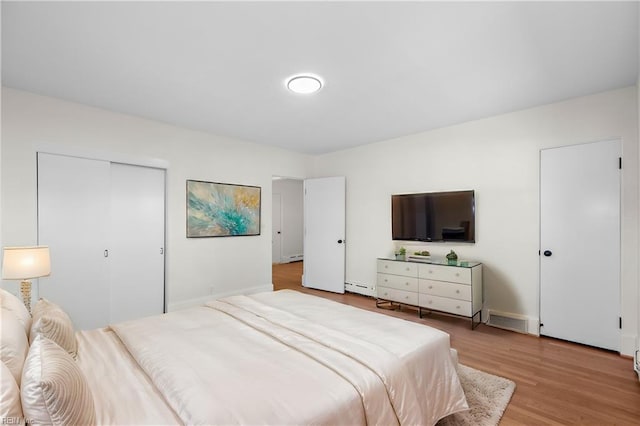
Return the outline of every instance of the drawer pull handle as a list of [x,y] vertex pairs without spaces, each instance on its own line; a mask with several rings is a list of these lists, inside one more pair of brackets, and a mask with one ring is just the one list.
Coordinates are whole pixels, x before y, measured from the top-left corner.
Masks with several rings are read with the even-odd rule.
[[432,270],[428,270],[428,273],[431,274],[434,272]]
[[409,282],[404,283],[408,286],[409,284]]
[[429,299],[428,304],[432,304],[432,300],[430,300]]
[[405,299],[409,299],[408,294],[406,297],[405,295]]
[[429,285],[428,288],[431,289],[434,287],[431,285]]
[[407,266],[406,271],[410,271],[410,268],[408,267]]
[[388,269],[388,265],[383,266],[386,268],[384,269]]
[[385,278],[384,281],[387,282],[388,282],[388,279]]
[[456,309],[460,309],[460,308],[459,304],[456,308]]
[[456,277],[460,277],[458,276],[461,274],[457,273],[455,275]]
[[460,292],[460,290],[456,290],[456,293],[459,294]]
[[386,292],[382,295],[386,296],[389,294]]

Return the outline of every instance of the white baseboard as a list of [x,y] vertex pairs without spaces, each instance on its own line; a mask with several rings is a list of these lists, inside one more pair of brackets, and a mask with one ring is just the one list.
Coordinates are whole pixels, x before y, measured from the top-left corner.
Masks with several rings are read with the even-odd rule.
[[238,295],[244,295],[268,291],[273,291],[273,284],[269,284],[267,285],[259,286],[217,293],[187,300],[168,304],[167,308],[167,312],[170,312],[182,309],[203,305],[209,301],[226,297]]

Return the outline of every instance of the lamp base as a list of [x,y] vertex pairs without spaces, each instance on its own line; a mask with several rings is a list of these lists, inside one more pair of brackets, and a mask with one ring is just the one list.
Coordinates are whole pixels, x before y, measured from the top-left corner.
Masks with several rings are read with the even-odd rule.
[[31,314],[31,282],[27,280],[23,280],[20,285],[20,289],[23,300],[23,302],[29,313]]

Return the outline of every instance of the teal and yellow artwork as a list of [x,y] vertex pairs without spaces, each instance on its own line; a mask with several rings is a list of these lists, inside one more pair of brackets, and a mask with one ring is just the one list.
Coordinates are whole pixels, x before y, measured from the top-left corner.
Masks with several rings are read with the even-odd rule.
[[261,187],[187,180],[187,237],[210,237],[260,235]]

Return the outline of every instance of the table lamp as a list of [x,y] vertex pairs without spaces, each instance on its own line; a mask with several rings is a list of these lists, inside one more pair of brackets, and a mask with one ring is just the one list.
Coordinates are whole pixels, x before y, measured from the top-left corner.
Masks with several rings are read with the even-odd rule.
[[24,303],[30,314],[31,312],[31,283],[29,279],[47,276],[50,274],[50,255],[48,246],[37,246],[33,247],[5,247],[3,251],[2,279],[17,279],[22,280],[20,288]]

